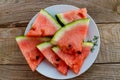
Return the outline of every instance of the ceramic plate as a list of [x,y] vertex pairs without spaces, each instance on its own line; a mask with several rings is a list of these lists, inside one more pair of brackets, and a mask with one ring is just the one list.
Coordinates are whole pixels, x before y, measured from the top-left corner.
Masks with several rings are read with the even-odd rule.
[[[55,79],[68,79],[73,78],[80,75],[89,69],[92,64],[93,64],[97,57],[99,51],[100,45],[100,37],[98,29],[93,19],[88,15],[88,18],[90,18],[90,21],[89,28],[86,40],[92,40],[94,36],[98,36],[99,37],[98,42],[97,41],[98,46],[95,46],[95,48],[93,52],[91,52],[85,60],[80,71],[77,75],[75,74],[70,70],[68,72],[67,76],[65,76],[59,73],[56,69],[57,68],[54,68],[49,62],[48,63],[46,59],[43,61],[42,62],[37,68],[36,70],[41,74],[47,77]],[[80,8],[70,5],[55,5],[51,6],[44,9],[47,10],[51,15],[55,17],[55,14],[65,12],[67,11],[79,9]],[[25,36],[26,34],[29,30],[31,27],[31,26],[35,19],[37,15],[37,13],[31,20],[27,26],[27,27],[25,31]]]

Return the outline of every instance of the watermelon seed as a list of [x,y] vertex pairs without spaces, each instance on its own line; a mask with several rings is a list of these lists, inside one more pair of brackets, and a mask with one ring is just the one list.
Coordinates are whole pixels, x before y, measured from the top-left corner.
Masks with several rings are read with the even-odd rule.
[[41,29],[42,35],[45,34],[45,30],[43,29]]
[[81,18],[85,16],[81,13],[78,13],[78,14]]
[[69,43],[68,47],[71,48],[72,47]]
[[56,61],[59,61],[61,59],[57,58]]
[[76,52],[79,54],[81,54],[81,52],[79,51]]
[[38,60],[40,57],[41,56],[36,56],[36,60]]
[[31,30],[35,31],[35,29],[36,28],[32,27]]

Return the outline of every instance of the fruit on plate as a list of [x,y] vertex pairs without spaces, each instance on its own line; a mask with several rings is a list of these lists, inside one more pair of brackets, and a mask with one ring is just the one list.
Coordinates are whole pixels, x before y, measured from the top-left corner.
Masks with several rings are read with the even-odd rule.
[[88,29],[89,24],[89,20],[91,19],[88,18],[83,19],[77,20],[66,25],[62,28],[56,32],[56,33],[53,37],[51,41],[52,44],[57,45],[63,50],[61,51],[64,51],[66,53],[73,54],[77,53],[81,53],[82,47],[82,43],[83,41],[86,37]]
[[16,40],[21,51],[27,62],[32,70],[33,71],[35,71],[36,68],[44,58],[44,57],[41,52],[37,49],[36,45],[40,43],[45,41],[49,41],[51,39],[46,37],[41,38],[39,37],[40,38],[36,37],[31,37],[19,36],[15,38],[17,39]]
[[57,68],[58,71],[64,75],[67,75],[68,69],[68,67],[65,62],[58,57],[52,50],[52,44],[49,42],[46,42],[39,44],[37,47],[44,56],[53,66]]
[[92,53],[91,49],[94,47],[94,43],[92,42],[83,42],[82,45],[82,52],[83,54],[82,55],[84,59],[88,56],[91,51]]
[[56,17],[58,21],[64,25],[65,25],[73,21],[83,18],[87,18],[87,9],[85,8],[80,8],[82,9],[68,11],[63,13],[60,13],[56,14]]
[[[81,8],[81,9],[69,11],[67,12],[56,14],[56,15],[57,20],[51,16],[48,12],[43,9],[38,13],[36,18],[32,25],[31,24],[31,29],[27,32],[26,36],[20,36],[16,37],[16,40],[20,49],[22,53],[29,65],[33,72],[34,71],[35,71],[37,67],[45,57],[61,74],[66,75],[67,75],[68,70],[68,66],[75,74],[78,74],[86,58],[89,54],[92,48],[94,43],[90,42],[86,42],[84,41],[86,37],[88,30],[90,18],[87,18],[87,12],[86,8]],[[58,20],[59,21],[64,25],[63,27],[56,21]],[[48,38],[48,36],[52,37],[52,39]],[[48,42],[49,41],[51,42]]]
[[64,62],[65,60],[65,62],[75,74],[78,74],[80,70],[80,68],[81,68],[83,63],[85,59],[88,55],[90,53],[92,46],[93,48],[93,43],[89,42],[83,42],[82,46],[83,48],[82,47],[82,52],[77,54],[76,52],[76,54],[72,54],[71,56],[71,54],[67,54],[62,51],[59,47],[53,47],[52,49]]
[[32,28],[28,31],[27,36],[53,36],[56,31],[61,28],[60,24],[46,11],[43,9],[41,9],[41,10],[38,14],[34,22],[31,27]]

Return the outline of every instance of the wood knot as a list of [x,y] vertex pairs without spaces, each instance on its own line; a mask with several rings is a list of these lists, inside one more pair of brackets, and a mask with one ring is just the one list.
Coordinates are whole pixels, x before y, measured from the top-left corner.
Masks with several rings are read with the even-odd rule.
[[118,5],[117,8],[117,13],[119,13],[120,15],[120,5]]

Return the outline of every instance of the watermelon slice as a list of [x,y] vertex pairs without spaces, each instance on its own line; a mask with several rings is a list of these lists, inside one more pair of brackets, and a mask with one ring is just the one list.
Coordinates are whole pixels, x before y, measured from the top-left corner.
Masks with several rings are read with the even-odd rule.
[[53,36],[56,31],[61,28],[60,24],[46,11],[43,9],[42,8],[38,15],[33,24],[30,30],[27,34],[27,36]]
[[77,20],[73,22],[68,24],[64,27],[57,31],[53,38],[52,37],[51,43],[55,45],[57,45],[66,53],[72,54],[76,53],[80,53],[82,49],[82,43],[85,38],[87,34],[89,22],[90,19],[86,18],[84,19]]
[[68,12],[60,13],[56,15],[57,20],[64,25],[65,25],[73,21],[83,18],[87,18],[87,9],[85,8],[81,8],[81,9],[69,11]]
[[53,47],[52,49],[64,62],[65,60],[65,62],[71,69],[75,74],[78,74],[83,63],[85,59],[88,55],[89,54],[92,47],[93,47],[93,43],[88,42],[84,42],[83,45],[82,52],[77,54],[72,55],[70,54],[66,54],[58,47]]
[[91,50],[94,45],[92,42],[83,42],[82,45],[82,54],[83,52],[82,56],[85,56],[83,58],[85,59],[89,54]]
[[62,60],[53,52],[51,48],[52,46],[53,45],[49,42],[45,42],[40,44],[37,46],[37,47],[45,57],[52,65],[53,63],[53,66],[55,66],[59,72],[63,74],[63,75],[67,75],[68,69],[68,67],[63,60]]
[[45,41],[49,41],[51,39],[46,37],[42,38],[32,37],[18,36],[17,38],[16,36],[16,40],[20,49],[22,52],[22,53],[29,65],[33,72],[34,71],[35,71],[36,68],[44,58],[44,57],[41,53],[36,47],[36,45],[40,43]]

